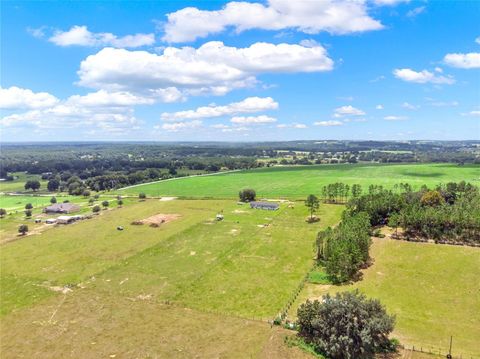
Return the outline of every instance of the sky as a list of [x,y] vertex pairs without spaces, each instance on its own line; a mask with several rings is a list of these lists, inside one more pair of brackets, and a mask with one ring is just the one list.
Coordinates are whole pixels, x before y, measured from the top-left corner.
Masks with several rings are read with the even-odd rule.
[[347,0],[191,1],[7,1],[1,1],[0,86],[0,142],[34,141],[249,141],[308,140],[480,140],[480,1]]

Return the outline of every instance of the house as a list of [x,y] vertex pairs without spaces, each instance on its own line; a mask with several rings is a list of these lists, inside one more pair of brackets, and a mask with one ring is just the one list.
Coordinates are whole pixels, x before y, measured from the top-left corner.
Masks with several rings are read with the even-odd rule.
[[60,216],[56,219],[56,223],[59,224],[69,224],[74,222],[75,220],[74,216]]
[[252,201],[254,202],[250,202],[250,207],[253,209],[273,210],[277,210],[279,209],[279,205],[276,203],[270,202],[266,202]]
[[75,212],[80,210],[80,206],[74,204],[68,203],[56,203],[46,207],[42,210],[46,213],[70,213]]
[[48,218],[50,219],[46,219],[45,222],[47,224],[54,224],[56,223],[56,219],[52,218]]

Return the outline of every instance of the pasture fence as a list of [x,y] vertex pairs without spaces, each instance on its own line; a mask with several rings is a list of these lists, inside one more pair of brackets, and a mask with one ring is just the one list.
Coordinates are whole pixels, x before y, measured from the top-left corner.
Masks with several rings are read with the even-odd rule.
[[[399,346],[404,350],[408,351],[428,354],[445,357],[445,358],[458,359],[478,359],[479,357],[471,353],[461,349],[457,350],[454,348],[451,350],[447,348],[436,345],[426,344],[416,344],[418,345],[410,344],[407,345],[403,344]],[[452,356],[448,357],[449,353]]]

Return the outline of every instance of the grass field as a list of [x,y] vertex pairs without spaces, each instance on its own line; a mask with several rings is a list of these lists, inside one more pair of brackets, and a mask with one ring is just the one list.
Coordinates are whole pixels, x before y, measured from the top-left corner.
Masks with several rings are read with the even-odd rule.
[[464,358],[480,358],[480,274],[480,248],[427,244],[381,239],[375,239],[370,253],[374,259],[374,264],[364,271],[364,279],[350,286],[337,286],[308,284],[289,314],[294,317],[297,306],[308,298],[318,298],[327,293],[358,288],[368,296],[380,299],[389,312],[397,315],[397,322],[394,334],[403,343],[410,347],[438,350],[442,348],[442,353],[447,353],[450,338],[452,334],[454,354],[458,356],[462,354]]
[[28,192],[28,193],[32,192],[31,190],[25,191],[24,184],[25,186],[26,181],[31,180],[39,180],[41,185],[40,191],[46,190],[47,182],[46,180],[42,180],[40,175],[28,174],[23,173],[25,172],[18,172],[14,173],[8,173],[18,178],[12,181],[0,181],[0,192]]
[[[185,358],[197,346],[208,354],[228,352],[228,357],[236,357],[232,350],[247,344],[250,356],[261,356],[264,350],[287,350],[287,357],[304,357],[297,349],[287,349],[271,343],[282,343],[282,331],[250,318],[272,319],[283,306],[313,263],[315,233],[322,227],[337,223],[343,207],[323,204],[320,211],[322,223],[310,225],[304,222],[307,212],[302,203],[290,207],[284,203],[277,212],[254,210],[231,201],[213,200],[167,201],[149,200],[105,212],[97,218],[51,229],[41,234],[29,236],[2,246],[1,255],[2,350],[6,353],[19,352],[28,357],[32,350],[48,350],[54,358],[72,348],[65,343],[77,342],[74,347],[89,351],[91,341],[103,343],[102,349],[116,353],[145,355],[135,339],[149,342],[158,334],[162,339],[150,349],[157,353],[174,353]],[[180,214],[180,218],[159,228],[131,225],[132,221],[142,219],[158,213]],[[237,329],[243,344],[236,342],[231,347],[215,345],[217,340],[227,340]],[[145,330],[155,322],[163,328],[161,333],[149,334]],[[173,344],[179,337],[194,336],[192,344],[178,343],[178,348]],[[100,332],[108,331],[109,335],[97,336],[85,329],[92,324]],[[64,295],[51,289],[72,285],[73,291]],[[222,210],[226,218],[221,222],[214,221],[215,214]],[[27,334],[24,324],[37,322]],[[23,335],[23,344],[17,343],[15,333]],[[155,312],[159,319],[145,322]],[[208,333],[196,333],[195,328],[204,328]],[[116,231],[116,225],[124,225],[125,231]],[[53,319],[49,321],[53,308],[58,308]],[[54,344],[44,336],[55,336]],[[78,332],[85,336],[81,341],[77,336]],[[185,352],[174,352],[183,346]],[[132,333],[144,330],[141,336]],[[167,300],[173,305],[164,305]]]
[[372,184],[380,184],[390,187],[401,182],[407,182],[416,188],[424,184],[431,186],[442,183],[465,180],[480,185],[480,166],[476,165],[459,166],[451,164],[404,164],[396,165],[362,164],[354,165],[335,165],[276,167],[199,177],[184,178],[136,186],[118,191],[122,193],[137,194],[142,192],[152,196],[180,196],[196,198],[233,198],[237,196],[240,189],[247,187],[254,188],[260,197],[290,198],[302,198],[311,193],[320,195],[323,186],[330,183],[341,182],[348,184],[361,184],[365,189]]

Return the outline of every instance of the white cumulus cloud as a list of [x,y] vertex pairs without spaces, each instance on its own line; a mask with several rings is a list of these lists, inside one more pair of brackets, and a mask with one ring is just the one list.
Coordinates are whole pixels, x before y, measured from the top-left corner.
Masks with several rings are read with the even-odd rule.
[[36,93],[29,89],[20,88],[15,86],[7,88],[0,87],[0,109],[38,109],[52,106],[58,103],[59,99],[52,95],[46,92],[38,92]]
[[238,32],[252,29],[275,30],[293,29],[310,34],[314,34],[324,31],[334,34],[344,34],[382,29],[382,24],[368,15],[366,2],[362,1],[339,0],[305,1],[277,0],[269,0],[267,4],[247,2],[229,2],[220,10],[201,10],[195,7],[187,7],[167,15],[167,21],[164,27],[165,34],[162,39],[168,42],[186,42],[222,32],[228,28],[232,27]]
[[416,110],[420,107],[419,106],[411,104],[407,102],[404,102],[402,105],[403,108],[410,110]]
[[423,84],[427,83],[440,84],[452,84],[456,82],[452,77],[448,76],[448,77],[441,75],[436,75],[428,70],[417,71],[407,68],[401,69],[394,69],[393,73],[395,77],[404,81]]
[[169,132],[177,132],[181,130],[194,129],[199,127],[202,125],[202,121],[198,120],[194,120],[194,121],[187,122],[167,123],[160,126],[156,126],[156,129],[160,128]]
[[444,56],[444,62],[448,65],[453,67],[465,69],[480,68],[480,53],[465,53],[467,54],[459,53],[451,53]]
[[277,120],[278,119],[269,116],[263,115],[259,115],[261,116],[236,116],[231,119],[231,122],[235,124],[241,124],[245,125],[252,124],[260,124],[276,122]]
[[350,105],[346,105],[348,106],[343,106],[335,109],[334,112],[333,116],[337,118],[343,117],[346,116],[361,116],[365,115],[365,112],[361,110]]
[[390,115],[389,116],[385,116],[384,119],[384,120],[391,121],[400,121],[405,120],[408,118],[404,116],[400,116]]
[[336,120],[329,120],[327,121],[322,121],[314,122],[314,125],[317,126],[327,127],[334,126],[342,126],[343,124],[343,122]]
[[121,37],[119,37],[111,33],[96,33],[90,32],[86,26],[73,26],[67,31],[56,30],[52,36],[48,40],[56,45],[65,47],[68,46],[87,46],[91,47],[110,46],[122,48],[132,48],[155,44],[155,37],[153,33],[147,34],[140,34],[128,35]]
[[278,108],[278,103],[270,97],[263,98],[257,97],[250,97],[241,101],[222,106],[218,106],[214,105],[198,107],[198,109],[182,111],[171,113],[166,112],[161,114],[161,119],[165,121],[173,121],[208,118],[213,118],[244,113],[252,113],[270,110],[274,110]]
[[284,44],[256,43],[246,48],[229,47],[218,41],[213,41],[204,44],[198,48],[188,47],[178,48],[166,47],[161,55],[144,51],[130,51],[125,49],[105,48],[82,61],[78,72],[80,85],[112,91],[127,91],[131,92],[150,91],[172,87],[191,95],[209,94],[222,95],[236,88],[250,87],[257,82],[256,75],[264,73],[289,73],[330,71],[333,67],[333,63],[322,46],[307,47],[294,44]]

